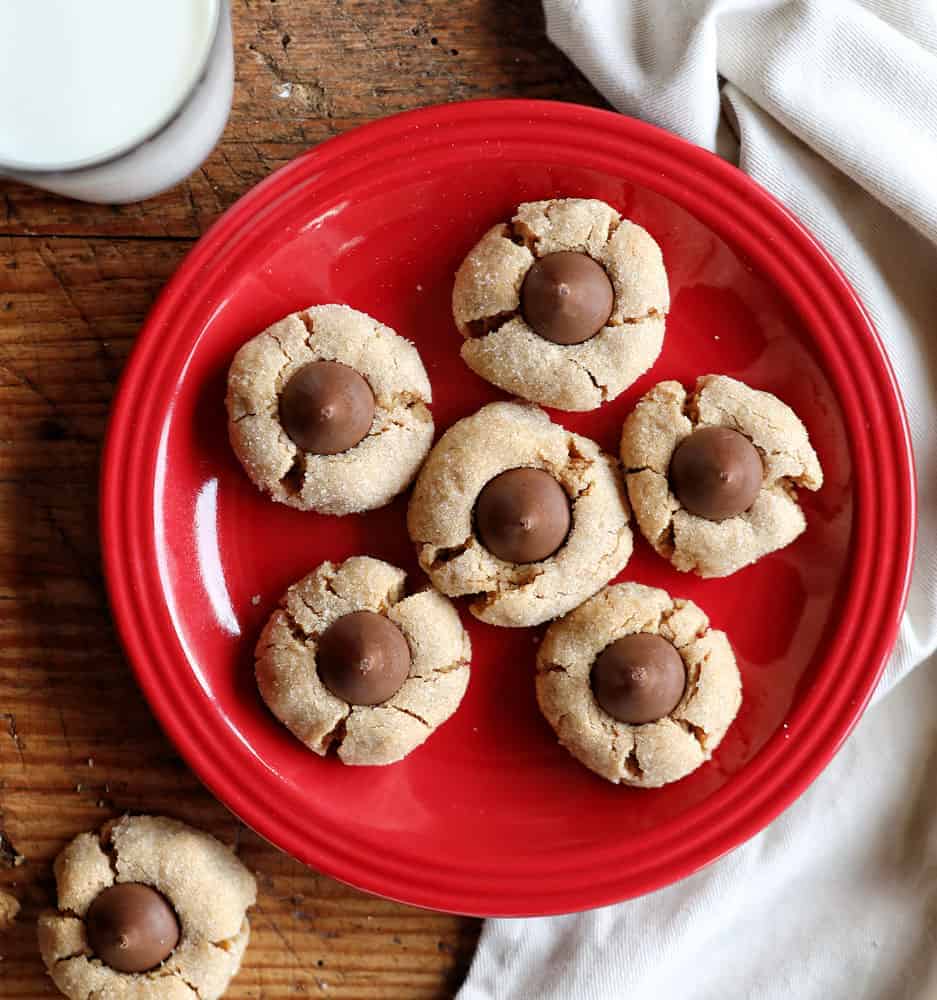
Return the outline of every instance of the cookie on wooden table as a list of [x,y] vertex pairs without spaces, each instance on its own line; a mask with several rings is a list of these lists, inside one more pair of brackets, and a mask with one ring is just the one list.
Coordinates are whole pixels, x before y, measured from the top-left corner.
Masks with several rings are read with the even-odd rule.
[[491,403],[451,427],[433,448],[418,478],[408,509],[408,529],[422,567],[439,590],[451,596],[471,595],[470,611],[481,621],[511,627],[536,625],[564,614],[596,592],[626,566],[633,548],[628,505],[615,459],[603,453],[595,443],[552,422],[540,407],[514,402]]
[[741,682],[733,651],[724,633],[710,628],[706,615],[691,601],[671,598],[665,591],[632,583],[609,586],[548,629],[537,655],[537,698],[541,709],[564,747],[588,768],[612,782],[650,789],[681,779],[710,758],[736,716],[741,703]]
[[59,990],[71,1000],[90,1000],[107,997],[134,1000],[213,1000],[222,996],[239,968],[250,935],[246,910],[256,901],[255,878],[229,849],[207,833],[165,817],[125,816],[96,834],[81,833],[57,857],[54,868],[57,888],[57,912],[41,915],[38,930],[40,949],[44,963]]
[[660,382],[643,397],[624,423],[621,441],[621,458],[631,504],[641,531],[655,549],[681,571],[694,571],[703,577],[724,577],[793,542],[806,529],[806,521],[797,499],[795,486],[816,490],[823,485],[823,472],[804,425],[793,410],[772,394],[752,388],[728,376],[708,375],[699,378],[692,394],[676,381]]
[[232,448],[255,486],[274,500],[299,509],[339,515],[370,510],[386,505],[412,482],[431,445],[435,426],[430,412],[431,388],[425,369],[414,345],[371,317],[343,305],[322,305],[289,315],[246,343],[238,351],[229,370],[226,403]]
[[596,199],[558,199],[521,204],[511,222],[492,227],[469,253],[456,274],[453,296],[453,315],[465,341],[460,352],[465,361],[482,378],[518,396],[548,406],[571,411],[591,410],[619,395],[654,364],[661,351],[669,302],[668,282],[659,246],[644,228],[623,218],[610,205]]
[[261,694],[271,711],[302,743],[321,756],[334,749],[342,762],[354,765],[379,765],[397,762],[423,743],[459,707],[470,677],[471,643],[451,602],[432,588],[404,597],[405,571],[371,557],[353,557],[338,565],[326,562],[289,588],[264,629],[255,649],[256,677]]

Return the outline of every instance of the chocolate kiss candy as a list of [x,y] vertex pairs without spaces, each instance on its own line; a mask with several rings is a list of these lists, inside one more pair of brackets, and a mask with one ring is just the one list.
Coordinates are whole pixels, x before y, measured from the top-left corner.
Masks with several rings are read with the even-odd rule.
[[598,656],[592,668],[591,677],[594,696],[601,707],[610,715],[623,722],[637,725],[656,721],[670,714],[682,698],[686,683],[686,670],[681,656],[674,646],[659,635],[647,633],[635,633],[621,638],[607,646]]
[[542,338],[561,345],[574,345],[589,340],[605,326],[612,312],[614,301],[613,287],[604,269],[587,254],[573,252],[557,252],[536,260],[528,272],[521,290],[521,311],[528,324]]
[[764,472],[761,456],[746,436],[727,427],[710,426],[697,429],[678,446],[672,457],[669,470],[669,479],[672,490],[683,506],[692,513],[712,521],[719,521],[738,515],[751,507],[761,488]]
[[319,642],[316,658],[319,675],[323,683],[333,694],[351,704],[364,706],[380,704],[394,695],[407,679],[411,664],[410,647],[400,630],[384,616],[370,611],[359,611],[341,617],[326,629]]
[[281,392],[279,408],[281,425],[294,443],[306,453],[332,455],[346,451],[358,444],[367,434],[373,421],[375,406],[374,396],[366,380],[355,370],[343,364],[329,361],[318,361],[306,365],[291,376]]
[[163,896],[150,886],[139,883],[118,883],[102,891],[92,902],[86,916],[86,935],[91,949],[100,960],[117,971],[127,973],[141,973],[156,967],[172,953],[178,942],[180,934],[179,924],[172,908]]
[[569,500],[564,490],[550,474],[540,469],[518,468],[500,474],[485,485],[476,501],[475,514],[476,529],[481,543],[498,558],[514,563],[529,563],[542,561],[558,550],[568,534],[571,520]]

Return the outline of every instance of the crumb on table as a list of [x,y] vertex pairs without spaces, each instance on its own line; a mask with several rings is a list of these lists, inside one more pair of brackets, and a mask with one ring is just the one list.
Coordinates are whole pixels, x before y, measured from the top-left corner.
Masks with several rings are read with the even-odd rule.
[[10,894],[0,890],[0,932],[10,929],[15,921],[20,909],[20,905],[17,899]]

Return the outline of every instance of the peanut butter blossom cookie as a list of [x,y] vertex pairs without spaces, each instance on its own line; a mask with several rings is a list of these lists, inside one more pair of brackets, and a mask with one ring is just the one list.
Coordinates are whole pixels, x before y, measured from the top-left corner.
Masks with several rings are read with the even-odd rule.
[[647,788],[658,787],[686,776],[711,756],[737,714],[741,701],[741,681],[732,650],[724,633],[710,628],[706,615],[692,601],[673,599],[663,590],[627,583],[608,587],[549,628],[537,655],[537,698],[542,711],[567,751],[592,770],[612,782]]
[[704,577],[723,577],[794,541],[807,525],[794,488],[820,489],[824,476],[805,427],[793,411],[776,397],[726,376],[708,375],[698,379],[694,393],[688,394],[679,382],[660,382],[641,399],[625,422],[620,444],[628,492],[640,530],[655,549],[679,570],[694,571]]
[[38,931],[41,956],[57,988],[72,1000],[96,1000],[100,998],[143,998],[159,1000],[213,1000],[222,996],[238,970],[250,936],[246,910],[256,899],[255,879],[230,850],[209,835],[171,819],[146,816],[124,817],[96,834],[84,833],[75,838],[55,860],[58,911],[40,916]]
[[431,387],[415,346],[369,316],[343,305],[324,305],[290,315],[246,343],[236,354],[229,372],[226,402],[232,448],[255,485],[275,500],[300,509],[340,515],[383,507],[410,484],[432,444],[434,428],[430,411]]
[[452,426],[433,449],[417,480],[408,511],[408,529],[421,565],[437,588],[449,596],[472,595],[470,610],[480,620],[502,626],[534,626],[563,614],[600,589],[626,565],[633,549],[628,506],[615,460],[601,452],[596,444],[557,425],[537,406],[512,402],[492,403]]
[[404,597],[404,571],[371,557],[354,557],[337,566],[327,562],[290,587],[266,625],[256,648],[256,679],[262,696],[274,715],[311,750],[323,756],[333,748],[344,763],[362,765],[390,764],[403,758],[422,743],[457,710],[468,684],[471,643],[451,602],[432,589]]
[[456,274],[453,296],[454,320],[465,341],[460,353],[470,368],[488,381],[516,395],[548,406],[575,411],[591,410],[616,397],[652,366],[661,351],[669,302],[667,278],[660,249],[645,229],[625,219],[607,203],[592,199],[559,199],[522,204],[511,222],[494,226],[470,252]]

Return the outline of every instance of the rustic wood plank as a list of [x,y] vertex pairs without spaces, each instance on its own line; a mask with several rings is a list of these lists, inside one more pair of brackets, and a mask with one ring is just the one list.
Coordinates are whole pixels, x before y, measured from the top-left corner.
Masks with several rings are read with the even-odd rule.
[[311,146],[362,122],[422,104],[466,98],[517,95],[602,103],[584,80],[545,39],[537,0],[234,0],[237,92],[228,130],[207,163],[183,185],[147,203],[117,208],[83,205],[0,181],[0,884],[20,898],[24,909],[14,929],[0,937],[0,997],[23,1000],[56,995],[35,950],[35,917],[54,898],[50,861],[70,837],[128,809],[173,814],[230,842],[259,877],[260,899],[252,918],[252,943],[230,997],[440,998],[455,995],[477,940],[479,922],[416,910],[359,893],[297,864],[245,829],[200,786],[162,735],[133,683],[110,622],[101,574],[96,525],[98,459],[115,384],[146,311],[193,241],[226,207],[271,171]]

